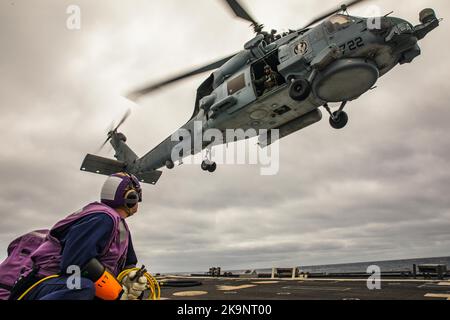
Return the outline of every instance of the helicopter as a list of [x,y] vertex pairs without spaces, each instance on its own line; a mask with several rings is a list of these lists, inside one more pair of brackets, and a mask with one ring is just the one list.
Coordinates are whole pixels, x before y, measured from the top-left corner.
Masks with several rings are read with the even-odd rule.
[[[223,132],[228,129],[278,130],[280,139],[321,121],[323,116],[321,107],[329,114],[330,125],[335,129],[343,129],[350,119],[344,110],[347,104],[373,89],[378,79],[398,65],[410,63],[422,53],[418,44],[427,34],[439,26],[440,22],[433,9],[428,8],[421,11],[419,15],[420,24],[414,25],[402,18],[390,17],[391,13],[375,18],[356,17],[348,14],[349,8],[366,0],[355,0],[322,14],[301,28],[279,34],[274,30],[267,32],[237,0],[222,0],[236,16],[251,23],[256,36],[246,43],[242,51],[196,69],[157,83],[146,86],[130,93],[127,98],[136,102],[142,97],[181,80],[211,71],[209,77],[198,87],[193,115],[181,129],[193,132],[195,123],[202,123],[202,130],[217,129]],[[156,184],[162,173],[161,168],[173,169],[176,162],[187,156],[196,154],[212,146],[214,142],[206,141],[199,146],[192,144],[190,154],[180,153],[173,155],[172,150],[179,142],[169,137],[140,159],[126,143],[128,138],[117,130],[129,116],[129,111],[114,129],[110,130],[104,145],[110,142],[115,151],[115,160],[88,154],[84,160],[80,170],[105,175],[125,171],[135,175],[142,183]],[[205,171],[214,172],[218,166],[207,157],[200,166]],[[273,144],[272,137],[259,135],[258,139],[261,149]],[[331,103],[339,103],[337,110],[332,111]]]

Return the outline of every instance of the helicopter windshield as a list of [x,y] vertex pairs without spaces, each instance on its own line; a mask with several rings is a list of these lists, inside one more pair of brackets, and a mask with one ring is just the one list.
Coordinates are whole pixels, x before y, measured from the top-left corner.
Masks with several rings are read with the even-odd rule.
[[331,17],[325,22],[325,25],[329,33],[333,33],[340,30],[347,28],[353,21],[353,20],[350,16],[338,14]]

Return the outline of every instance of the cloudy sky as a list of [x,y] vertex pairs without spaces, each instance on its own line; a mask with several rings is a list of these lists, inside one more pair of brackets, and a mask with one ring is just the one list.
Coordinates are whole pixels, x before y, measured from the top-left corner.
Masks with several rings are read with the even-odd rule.
[[[154,272],[207,270],[211,266],[221,266],[226,269],[305,265],[450,255],[450,141],[448,131],[450,121],[449,28],[447,20],[421,43],[423,54],[413,64],[400,66],[379,81],[378,89],[349,104],[350,123],[344,131],[333,131],[326,120],[281,141],[280,172],[275,176],[260,176],[258,166],[221,166],[214,175],[206,174],[197,166],[183,166],[164,173],[158,186],[144,186],[145,200],[138,215],[129,221],[140,260]],[[98,199],[104,177],[80,172],[79,167],[86,153],[94,153],[105,138],[107,127],[130,107],[134,112],[122,129],[129,139],[129,144],[138,154],[143,155],[184,123],[192,113],[195,90],[205,76],[197,77],[161,91],[135,105],[122,97],[124,93],[149,81],[157,80],[237,51],[253,35],[246,22],[234,19],[219,0],[128,0],[70,0],[0,0],[0,123],[2,142],[0,153],[0,258],[4,257],[8,243],[17,236],[34,229],[49,227],[61,218],[87,203]],[[286,0],[272,1],[242,0],[258,19],[271,28],[296,28],[326,8],[336,6],[340,1]],[[396,15],[418,24],[418,12],[425,7],[434,7],[440,17],[450,19],[450,5],[447,0],[375,1],[384,14],[394,9]],[[81,7],[81,30],[75,31],[66,29],[67,7],[73,3]],[[356,15],[368,12],[363,6],[350,11]],[[112,157],[107,147],[100,155]]]

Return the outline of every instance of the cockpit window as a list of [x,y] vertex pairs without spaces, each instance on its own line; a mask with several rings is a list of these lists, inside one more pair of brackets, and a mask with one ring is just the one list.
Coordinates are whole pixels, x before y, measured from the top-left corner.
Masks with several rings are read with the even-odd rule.
[[333,33],[340,30],[344,29],[350,25],[353,21],[353,20],[350,16],[342,15],[334,15],[326,21],[325,25],[329,33]]

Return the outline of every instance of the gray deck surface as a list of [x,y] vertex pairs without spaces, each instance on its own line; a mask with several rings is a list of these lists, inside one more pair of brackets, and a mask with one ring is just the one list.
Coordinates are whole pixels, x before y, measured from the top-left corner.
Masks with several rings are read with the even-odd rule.
[[202,282],[201,286],[186,288],[161,287],[161,298],[175,300],[267,300],[344,300],[348,299],[377,300],[450,300],[450,281],[416,280],[386,280],[381,282],[381,290],[371,290],[367,288],[366,280],[338,279],[317,280],[311,279],[304,280],[298,279],[283,280],[279,279],[242,279],[220,278],[177,278],[171,280],[193,280]]

